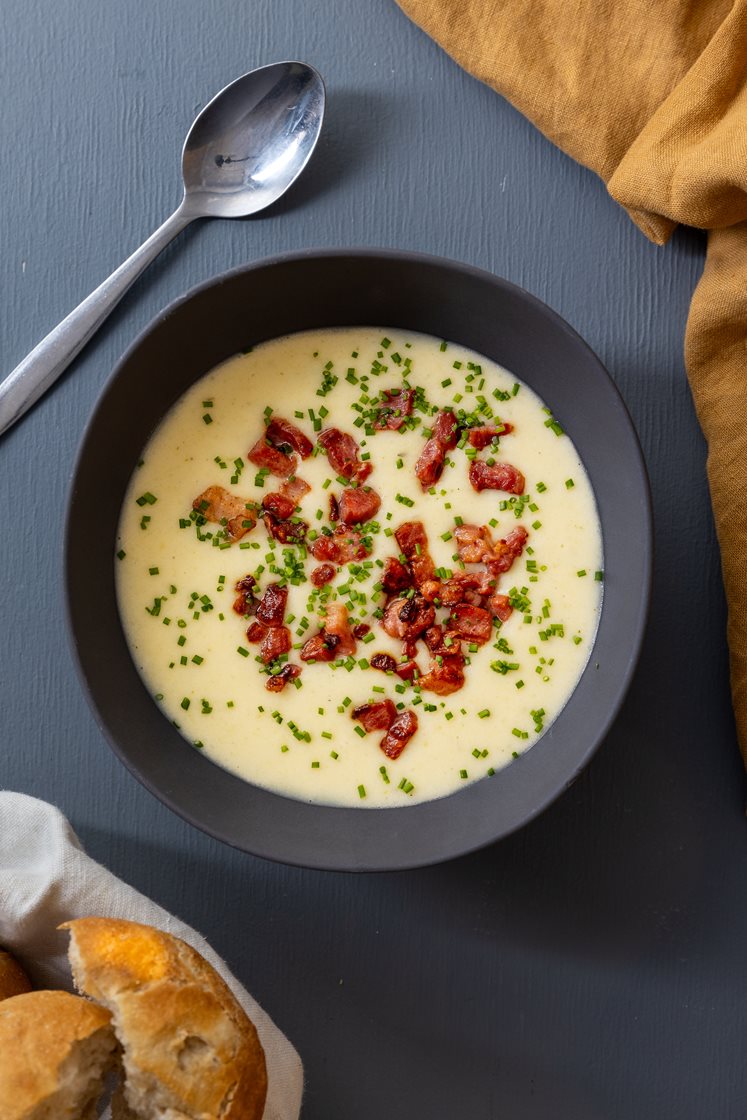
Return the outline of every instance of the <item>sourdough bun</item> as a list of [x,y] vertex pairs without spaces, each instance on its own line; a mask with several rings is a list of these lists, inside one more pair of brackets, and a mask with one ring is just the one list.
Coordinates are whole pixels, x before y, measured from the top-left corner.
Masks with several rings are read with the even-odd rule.
[[196,951],[179,939],[148,926],[122,920],[92,917],[73,920],[60,927],[71,933],[69,955],[77,988],[111,1010],[114,1029],[122,1047],[125,1076],[124,1096],[128,1107],[138,1120],[187,1116],[196,1120],[260,1120],[263,1112],[267,1083],[264,1053],[253,1025],[220,976]]
[[10,953],[0,950],[0,1000],[2,1000],[31,991],[32,986],[26,974],[20,965]]
[[62,991],[35,991],[8,998],[0,1004],[0,1120],[93,1120],[104,1077],[114,1061],[116,1042],[107,1010],[85,999]]

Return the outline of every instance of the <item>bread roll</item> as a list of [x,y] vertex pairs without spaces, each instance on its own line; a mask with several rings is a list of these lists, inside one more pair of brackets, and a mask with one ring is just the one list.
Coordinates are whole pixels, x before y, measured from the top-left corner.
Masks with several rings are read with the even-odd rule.
[[20,965],[10,953],[0,950],[0,1001],[32,990],[32,986],[26,974]]
[[73,920],[60,927],[71,932],[69,955],[77,988],[110,1009],[115,1031],[122,1047],[125,1074],[124,1099],[136,1120],[165,1116],[176,1118],[185,1115],[196,1120],[260,1120],[263,1112],[267,1083],[264,1053],[253,1025],[220,976],[197,952],[179,939],[148,926],[122,920],[92,917]]
[[93,1120],[103,1078],[113,1064],[116,1045],[108,1011],[80,997],[61,991],[34,991],[9,998],[0,1003],[0,1120]]

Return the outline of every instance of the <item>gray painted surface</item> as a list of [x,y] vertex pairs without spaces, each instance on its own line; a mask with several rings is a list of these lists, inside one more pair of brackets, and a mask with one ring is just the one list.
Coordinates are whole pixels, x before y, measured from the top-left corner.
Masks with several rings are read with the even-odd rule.
[[[306,1120],[426,1117],[430,1120],[694,1120],[744,1117],[747,1107],[743,1038],[747,1024],[747,842],[743,812],[744,785],[729,705],[724,605],[705,477],[705,456],[682,366],[682,334],[690,295],[702,266],[702,237],[685,231],[665,250],[650,246],[608,198],[600,182],[556,151],[504,102],[464,74],[388,2],[259,0],[125,6],[91,0],[32,0],[5,22],[0,78],[2,158],[0,368],[6,372],[168,214],[177,201],[180,141],[197,109],[223,84],[255,65],[293,56],[316,64],[329,83],[327,129],[307,176],[274,211],[251,221],[202,224],[182,235],[125,301],[61,383],[0,444],[2,511],[1,784],[60,804],[95,856],[204,932],[296,1043],[307,1065]],[[539,295],[577,327],[611,370],[638,424],[652,478],[658,547],[651,622],[638,675],[616,726],[582,779],[544,815],[519,834],[477,855],[421,872],[362,877],[288,870],[228,850],[175,818],[129,777],[102,741],[79,690],[65,637],[61,571],[63,509],[75,448],[94,400],[116,358],[160,307],[195,283],[258,256],[290,249],[358,244],[425,250],[491,269]]]

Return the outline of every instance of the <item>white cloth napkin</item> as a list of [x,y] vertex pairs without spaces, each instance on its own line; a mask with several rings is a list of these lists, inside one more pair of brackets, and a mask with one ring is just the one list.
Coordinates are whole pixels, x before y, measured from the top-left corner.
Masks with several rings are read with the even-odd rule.
[[12,952],[28,968],[37,986],[72,989],[72,978],[66,954],[68,934],[56,931],[59,924],[75,917],[100,915],[137,921],[165,930],[191,944],[222,976],[255,1025],[267,1059],[268,1091],[263,1120],[298,1120],[303,1086],[303,1071],[298,1053],[254,999],[245,991],[204,938],[87,856],[67,820],[57,808],[24,794],[0,791],[0,944]]

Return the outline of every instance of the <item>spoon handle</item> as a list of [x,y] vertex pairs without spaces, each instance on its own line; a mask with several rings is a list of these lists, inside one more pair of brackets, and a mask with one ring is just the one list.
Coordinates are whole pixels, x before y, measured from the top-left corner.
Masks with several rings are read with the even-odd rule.
[[164,248],[194,217],[183,204],[124,262],[43,339],[0,384],[0,435],[4,432],[29,409],[62,373],[107,317],[137,278]]

